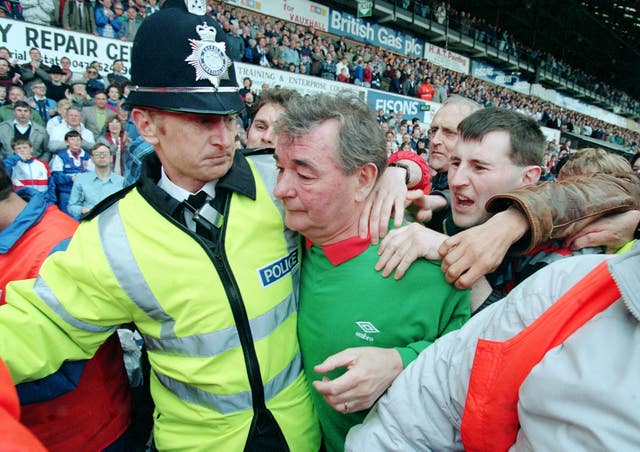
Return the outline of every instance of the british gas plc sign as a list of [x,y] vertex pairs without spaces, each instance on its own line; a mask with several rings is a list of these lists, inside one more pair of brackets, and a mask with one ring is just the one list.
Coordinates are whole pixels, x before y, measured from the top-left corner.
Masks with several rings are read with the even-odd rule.
[[349,14],[332,9],[330,13],[329,22],[329,32],[339,36],[343,36],[387,49],[402,54],[422,59],[424,50],[424,41],[386,27],[357,18]]
[[288,255],[277,260],[258,269],[258,274],[262,287],[266,287],[280,280],[289,274],[299,263],[299,256],[297,248]]

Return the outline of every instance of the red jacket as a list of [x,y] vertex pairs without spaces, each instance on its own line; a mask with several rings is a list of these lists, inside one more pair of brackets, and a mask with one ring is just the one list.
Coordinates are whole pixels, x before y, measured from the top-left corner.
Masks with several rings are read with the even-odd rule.
[[[49,400],[23,405],[21,421],[45,444],[50,451],[102,450],[120,437],[129,426],[131,419],[131,407],[129,385],[123,362],[122,352],[117,336],[113,335],[100,347],[92,359],[87,361],[75,389]],[[43,261],[59,243],[71,237],[77,228],[77,222],[54,206],[47,206],[43,196],[29,196],[34,192],[25,191],[23,195],[29,202],[13,223],[0,234],[0,305],[5,303],[7,284],[14,280],[36,278]],[[37,382],[40,388],[49,383],[44,379]],[[21,391],[29,392],[29,386],[21,385]],[[56,388],[51,388],[52,393],[56,393]]]

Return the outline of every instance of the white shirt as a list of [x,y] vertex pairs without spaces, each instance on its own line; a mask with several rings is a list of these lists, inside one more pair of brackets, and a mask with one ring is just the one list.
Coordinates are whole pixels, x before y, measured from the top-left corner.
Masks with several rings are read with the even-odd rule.
[[[176,200],[180,202],[185,201],[189,196],[197,194],[196,193],[192,193],[177,185],[170,180],[166,174],[163,167],[161,169],[161,177],[157,185],[160,188]],[[214,180],[206,183],[198,192],[203,191],[208,194],[211,198],[215,198],[215,187],[218,180]],[[196,224],[193,219],[193,213],[186,209],[184,213],[187,227],[192,231],[196,231]]]
[[14,125],[18,131],[22,134],[23,134],[28,130],[31,125],[31,121],[30,121],[25,125],[23,125],[19,124],[14,118]]

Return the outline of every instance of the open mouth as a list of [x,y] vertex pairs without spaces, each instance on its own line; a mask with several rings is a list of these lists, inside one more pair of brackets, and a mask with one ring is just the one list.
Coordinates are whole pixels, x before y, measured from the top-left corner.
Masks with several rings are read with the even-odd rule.
[[473,206],[475,203],[473,200],[467,197],[462,195],[456,194],[454,198],[455,200],[455,206],[458,210],[461,209],[467,209]]

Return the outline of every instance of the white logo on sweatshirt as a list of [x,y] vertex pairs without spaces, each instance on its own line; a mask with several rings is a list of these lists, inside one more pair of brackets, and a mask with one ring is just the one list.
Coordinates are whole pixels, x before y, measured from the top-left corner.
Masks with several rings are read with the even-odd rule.
[[359,321],[355,323],[363,331],[358,331],[354,334],[358,337],[369,342],[373,342],[374,338],[368,334],[375,334],[380,332],[371,322],[365,321]]

